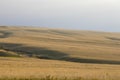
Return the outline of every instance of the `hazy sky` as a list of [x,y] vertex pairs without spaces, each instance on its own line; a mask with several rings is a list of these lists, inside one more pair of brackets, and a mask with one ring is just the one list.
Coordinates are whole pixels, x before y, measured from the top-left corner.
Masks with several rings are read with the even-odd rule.
[[0,25],[17,25],[34,26],[49,27],[62,28],[77,29],[89,30],[93,30],[112,31],[116,31],[120,32],[120,0],[0,0]]

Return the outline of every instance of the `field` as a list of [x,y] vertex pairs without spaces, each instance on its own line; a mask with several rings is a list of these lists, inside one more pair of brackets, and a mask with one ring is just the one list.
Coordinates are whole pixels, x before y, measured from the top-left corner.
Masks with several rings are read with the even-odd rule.
[[[49,80],[48,78],[57,77],[59,79],[52,79],[55,80],[67,80],[66,78],[73,80],[120,80],[120,33],[101,32],[89,31],[84,31],[57,29],[42,28],[22,27],[13,27],[1,26],[0,29],[0,79],[3,80],[9,80],[7,79],[16,80],[20,79],[33,80]],[[45,77],[48,79],[41,79],[39,78],[44,78]]]

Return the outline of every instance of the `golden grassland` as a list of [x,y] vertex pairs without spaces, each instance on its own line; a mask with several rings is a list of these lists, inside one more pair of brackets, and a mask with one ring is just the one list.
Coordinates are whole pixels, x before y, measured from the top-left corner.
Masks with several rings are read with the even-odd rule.
[[74,57],[91,58],[98,59],[119,60],[120,52],[119,47],[120,49],[120,33],[110,33],[100,32],[82,31],[74,31],[60,30],[54,29],[40,28],[29,28],[13,27],[9,27],[7,28],[0,28],[0,31],[2,31],[10,33],[11,34],[5,37],[7,38],[1,38],[0,41],[2,43],[8,43],[19,44],[23,44],[23,46],[32,47],[37,47],[44,48],[57,51],[62,52],[69,55],[70,56]]
[[72,78],[77,77],[79,77],[91,79],[97,79],[95,78],[102,80],[119,80],[120,78],[120,68],[119,70],[120,66],[118,65],[111,65],[103,64],[105,65],[97,64],[92,64],[78,63],[62,61],[48,60],[37,59],[31,58],[9,58],[1,57],[0,60],[0,78],[8,77],[9,78],[31,78],[29,77],[37,78],[44,77],[49,75],[54,76],[59,78],[64,77]]
[[[79,31],[71,30],[55,29],[41,28],[21,27],[8,27],[2,26],[4,27],[0,27],[0,78],[2,79],[7,77],[7,79],[5,80],[12,78],[24,78],[28,79],[32,77],[33,79],[34,80],[40,80],[39,78],[45,77],[50,75],[51,76],[58,77],[59,79],[63,77],[73,78],[80,77],[87,79],[102,80],[119,80],[120,78],[120,33],[101,32],[87,31]],[[83,80],[79,78],[75,80]],[[52,79],[55,80],[57,79]]]

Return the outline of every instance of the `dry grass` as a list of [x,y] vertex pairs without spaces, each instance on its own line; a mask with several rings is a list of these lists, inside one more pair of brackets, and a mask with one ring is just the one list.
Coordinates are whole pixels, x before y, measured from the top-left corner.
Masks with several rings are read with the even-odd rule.
[[[81,31],[73,31],[53,29],[41,28],[35,28],[15,27],[0,27],[0,52],[8,53],[14,55],[21,56],[24,58],[9,58],[1,57],[0,60],[0,78],[8,77],[9,79],[12,78],[23,78],[27,79],[31,77],[33,78],[37,78],[44,77],[50,75],[55,77],[62,78],[66,77],[71,78],[80,77],[88,79],[97,79],[95,78],[102,80],[119,80],[120,78],[120,50],[119,51],[120,45],[120,33],[111,33],[101,32]],[[43,58],[45,59],[41,59],[29,58],[27,57],[28,55],[33,57],[39,56],[39,58]],[[50,60],[44,60],[46,59],[52,59]],[[88,58],[89,62],[85,60],[87,60]],[[84,60],[79,60],[82,59]],[[100,64],[103,63],[105,64]]]
[[[12,34],[8,36],[10,37],[5,38],[1,38],[0,41],[2,44],[3,42],[6,43],[23,44],[28,47],[30,46],[35,47],[39,47],[46,48],[52,50],[59,51],[69,55],[70,56],[74,57],[98,59],[116,60],[120,60],[119,58],[120,54],[119,54],[120,52],[119,47],[120,49],[120,44],[119,37],[120,39],[119,33],[105,33],[99,32],[81,31],[71,31],[51,29],[41,28],[22,28],[11,27],[5,28],[1,27],[3,28],[0,28],[0,31],[4,31],[8,33],[10,33]],[[110,39],[112,38],[117,38],[115,39]]]
[[107,65],[103,64],[105,65],[97,64],[86,64],[70,62],[60,61],[49,60],[45,60],[30,58],[7,58],[1,57],[0,60],[0,78],[8,77],[9,78],[31,78],[29,77],[37,78],[44,77],[48,75],[54,76],[59,78],[66,77],[70,78],[79,77],[86,78],[90,79],[95,78],[102,80],[116,80],[120,79],[120,68],[119,70],[120,66],[118,65]]

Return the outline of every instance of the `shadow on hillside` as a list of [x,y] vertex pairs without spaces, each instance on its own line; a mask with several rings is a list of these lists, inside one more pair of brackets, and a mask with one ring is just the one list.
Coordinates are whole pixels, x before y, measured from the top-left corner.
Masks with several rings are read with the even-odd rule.
[[82,63],[86,63],[99,64],[118,64],[119,66],[120,62],[120,61],[117,61],[107,60],[93,59],[79,58],[66,57],[62,59],[62,60],[66,61],[75,62]]
[[0,34],[3,34],[1,35],[0,36],[0,38],[7,38],[13,33],[5,31],[0,31]]
[[6,43],[0,43],[0,49],[4,49],[3,50],[16,52],[17,54],[24,55],[30,57],[35,57],[45,59],[56,59],[60,58],[64,56],[67,56],[67,54],[57,51],[53,50],[50,50],[46,48],[40,47],[31,47],[20,44]]
[[0,28],[8,28],[8,26],[0,26]]
[[71,62],[84,63],[100,64],[118,64],[119,66],[120,62],[120,61],[104,60],[95,59],[91,59],[79,58],[69,57],[69,55],[65,53],[53,50],[50,50],[46,48],[41,48],[43,47],[39,48],[41,47],[30,47],[20,44],[5,43],[0,43],[0,49],[3,49],[7,51],[12,51],[17,53],[17,54],[26,56],[31,57],[35,57],[40,59],[55,60],[67,61]]
[[106,37],[106,38],[111,40],[120,41],[120,38],[112,37]]

